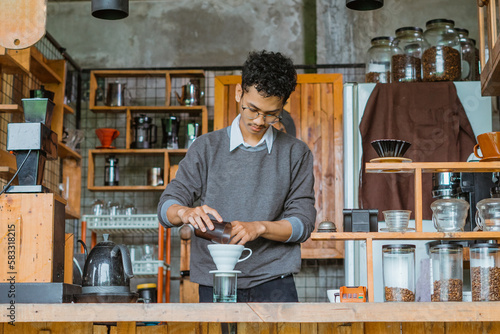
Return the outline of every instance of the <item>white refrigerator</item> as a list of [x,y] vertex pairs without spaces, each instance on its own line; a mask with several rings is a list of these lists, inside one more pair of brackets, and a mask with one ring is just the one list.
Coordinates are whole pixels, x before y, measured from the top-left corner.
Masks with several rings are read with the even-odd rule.
[[[369,83],[344,83],[344,90],[344,208],[351,209],[359,208],[358,201],[359,174],[361,166],[362,151],[361,138],[359,131],[359,124],[362,118],[365,107],[375,84]],[[491,98],[481,96],[481,86],[479,81],[472,82],[455,82],[457,93],[466,112],[475,135],[492,131],[492,103]],[[425,245],[429,240],[374,240],[373,245],[374,290],[375,302],[383,302],[382,245],[389,244],[412,244],[416,246],[415,254],[416,276],[417,281],[420,274],[420,264],[422,259],[428,258]],[[344,263],[345,273],[345,286],[367,286],[366,259],[366,241],[345,241],[345,259]],[[423,232],[429,232],[435,231],[432,221],[423,220]],[[379,222],[379,229],[385,227],[385,223]],[[414,221],[410,221],[410,227],[415,227]]]

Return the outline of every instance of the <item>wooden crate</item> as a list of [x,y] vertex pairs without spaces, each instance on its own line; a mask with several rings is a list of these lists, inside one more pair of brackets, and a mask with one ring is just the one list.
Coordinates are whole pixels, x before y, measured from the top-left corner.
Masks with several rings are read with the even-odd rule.
[[59,197],[54,194],[5,194],[0,196],[0,245],[0,282],[8,282],[11,277],[15,277],[16,283],[37,282],[63,282],[65,233],[64,228],[65,220],[65,202]]

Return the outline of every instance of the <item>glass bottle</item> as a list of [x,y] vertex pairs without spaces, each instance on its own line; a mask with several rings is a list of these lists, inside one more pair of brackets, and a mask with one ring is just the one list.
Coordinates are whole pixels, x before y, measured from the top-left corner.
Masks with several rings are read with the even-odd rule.
[[459,36],[461,48],[461,60],[462,58],[461,67],[461,81],[472,81],[476,80],[477,74],[476,75],[477,67],[475,49],[474,45],[472,41],[468,36],[470,32],[466,29],[460,28],[455,28],[455,30]]
[[107,158],[106,156],[105,173],[105,183],[104,181],[105,186],[118,186],[119,184],[119,172],[118,165],[119,159],[113,156],[108,156]]
[[402,244],[400,245],[382,245],[383,264],[384,296],[384,300],[387,302],[411,302],[415,301],[415,245]]
[[370,83],[390,83],[391,59],[391,47],[392,37],[384,36],[376,37],[371,40],[371,47],[368,49],[366,57],[366,69],[365,82]]
[[418,27],[403,27],[395,30],[396,36],[391,44],[392,57],[391,58],[391,82],[417,82],[422,81],[422,75],[421,60],[422,54],[425,48],[425,42],[423,36],[423,30]]
[[470,246],[470,268],[472,296],[472,301],[500,301],[500,248],[498,244],[488,243],[481,243]]
[[458,244],[441,244],[433,247],[430,249],[432,273],[432,280],[431,301],[435,302],[442,301],[462,301],[463,277],[463,247]]
[[454,21],[446,19],[435,19],[427,22],[424,37],[428,45],[424,52],[422,57],[423,77],[423,81],[453,81],[460,80],[461,76],[461,50],[460,39],[457,33],[454,29]]
[[104,106],[105,104],[105,94],[104,90],[105,84],[105,78],[97,77],[99,78],[96,78],[97,83],[97,87],[95,93],[95,106]]
[[481,65],[480,58],[480,54],[479,50],[476,46],[476,41],[475,39],[471,39],[472,42],[474,46],[475,56],[475,63],[476,61],[475,69],[476,77],[472,80],[476,81],[480,81]]

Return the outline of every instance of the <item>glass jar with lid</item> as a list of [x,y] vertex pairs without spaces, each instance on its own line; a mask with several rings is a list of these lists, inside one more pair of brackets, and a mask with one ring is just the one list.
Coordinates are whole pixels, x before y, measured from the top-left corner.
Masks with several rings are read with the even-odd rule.
[[422,57],[423,77],[423,81],[453,81],[460,80],[461,76],[461,53],[460,38],[454,28],[454,21],[446,19],[435,19],[427,22],[424,34],[424,39],[428,45],[424,52]]
[[371,47],[368,49],[366,57],[366,69],[365,82],[370,83],[390,83],[391,59],[391,43],[394,38],[387,36],[379,36],[381,37],[376,37],[371,40]]
[[392,52],[391,63],[391,78],[392,82],[417,82],[422,81],[422,75],[421,58],[426,45],[423,36],[423,30],[418,27],[403,27],[395,30],[396,36],[391,45]]
[[479,50],[476,45],[476,40],[474,39],[470,39],[472,42],[474,46],[475,54],[475,69],[476,77],[472,80],[476,81],[480,81],[481,65],[480,58],[480,54]]
[[469,33],[468,29],[459,28],[455,28],[455,31],[458,33],[461,47],[461,81],[472,81],[477,80],[477,72],[476,74],[477,66],[476,60],[475,47],[473,41],[468,37]]
[[472,297],[472,301],[500,301],[500,247],[498,244],[488,243],[481,243],[470,246],[470,268]]
[[400,244],[398,245],[383,245],[382,249],[383,263],[384,297],[385,302],[411,302],[415,301],[415,245],[405,244]]
[[432,273],[432,280],[431,301],[435,302],[444,301],[462,301],[463,277],[463,249],[462,245],[456,244],[439,244],[430,249]]

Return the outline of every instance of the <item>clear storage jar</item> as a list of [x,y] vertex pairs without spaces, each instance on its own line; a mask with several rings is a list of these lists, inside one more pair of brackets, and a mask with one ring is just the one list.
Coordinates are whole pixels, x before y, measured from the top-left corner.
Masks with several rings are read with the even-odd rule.
[[498,244],[482,243],[480,244],[476,244],[470,247],[470,268],[472,297],[472,301],[500,301],[500,247]]
[[423,76],[423,81],[456,81],[461,79],[461,51],[460,40],[458,34],[454,28],[454,21],[446,19],[435,19],[427,22],[424,36],[427,46],[422,56]]
[[368,49],[366,57],[366,67],[365,82],[370,83],[390,83],[391,65],[391,43],[393,38],[388,36],[379,36],[381,37],[376,37],[371,40],[371,47]]
[[477,80],[477,66],[475,48],[473,41],[468,37],[469,33],[468,29],[459,28],[455,28],[455,31],[458,33],[461,47],[461,81],[473,81]]
[[392,56],[391,59],[391,82],[417,82],[422,81],[422,71],[421,58],[426,45],[423,36],[423,30],[418,27],[402,27],[395,31],[396,36],[391,45]]
[[444,301],[462,301],[463,277],[463,246],[456,244],[441,244],[435,246],[430,249],[432,273],[432,280],[431,301],[435,302]]
[[384,298],[385,302],[411,302],[415,301],[415,245],[402,244],[400,245],[383,245],[382,250],[383,262]]

